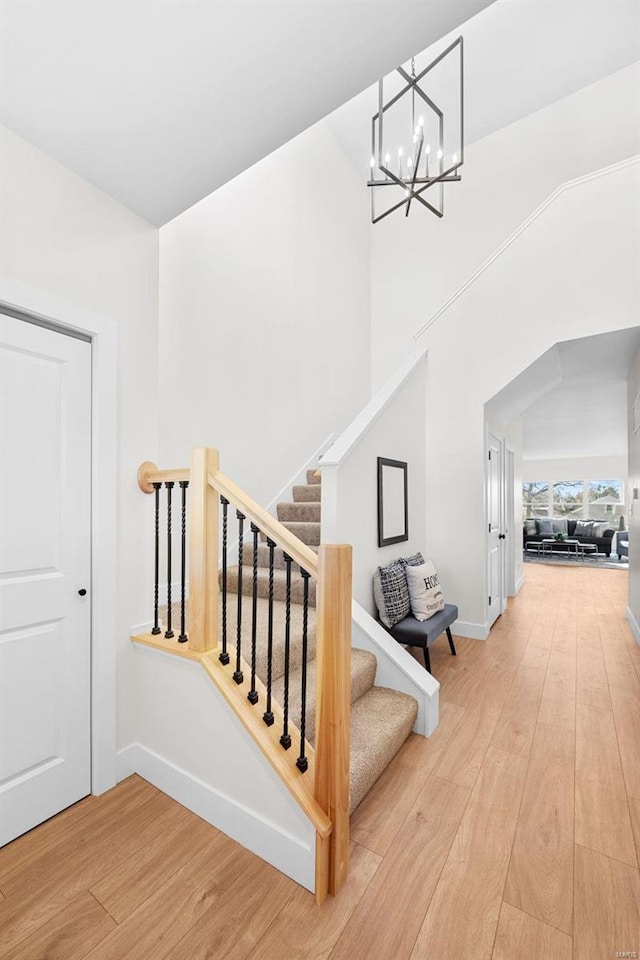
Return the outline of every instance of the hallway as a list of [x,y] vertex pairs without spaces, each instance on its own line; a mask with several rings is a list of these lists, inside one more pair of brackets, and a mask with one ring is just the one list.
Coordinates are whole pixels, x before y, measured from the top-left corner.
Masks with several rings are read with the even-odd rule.
[[0,957],[12,960],[223,960],[573,960],[609,960],[619,952],[640,950],[640,651],[625,622],[627,573],[590,567],[531,566],[527,567],[527,583],[485,642],[457,639],[458,657],[451,657],[445,639],[432,648],[432,668],[441,683],[441,724],[430,741],[413,735],[352,818],[352,874],[340,897],[317,909],[310,894],[135,776],[100,798],[89,798],[0,851]]

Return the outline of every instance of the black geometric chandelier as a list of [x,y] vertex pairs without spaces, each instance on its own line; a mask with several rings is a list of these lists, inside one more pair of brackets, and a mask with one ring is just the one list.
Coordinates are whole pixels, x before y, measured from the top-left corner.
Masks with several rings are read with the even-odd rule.
[[459,37],[441,54],[416,73],[415,57],[411,62],[410,72],[401,65],[388,77],[380,80],[378,86],[378,110],[372,118],[371,157],[370,161],[371,215],[374,224],[396,210],[403,208],[407,217],[412,207],[423,206],[440,218],[444,213],[444,184],[461,180],[460,170],[464,160],[463,38]]

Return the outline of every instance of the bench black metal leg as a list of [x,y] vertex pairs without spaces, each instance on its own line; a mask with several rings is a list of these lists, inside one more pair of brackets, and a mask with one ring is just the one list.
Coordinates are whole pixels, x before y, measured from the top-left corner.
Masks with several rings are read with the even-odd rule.
[[426,670],[431,673],[430,661],[430,657],[427,645],[423,646],[423,651],[425,666]]
[[454,656],[456,656],[456,652],[452,636],[451,631],[449,627],[447,627],[446,630],[451,653]]

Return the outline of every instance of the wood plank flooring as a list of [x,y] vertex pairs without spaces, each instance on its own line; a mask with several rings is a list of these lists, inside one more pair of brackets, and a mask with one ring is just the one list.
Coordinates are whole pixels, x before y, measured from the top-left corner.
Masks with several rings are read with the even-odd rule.
[[625,621],[627,577],[624,571],[528,565],[526,584],[484,642],[457,638],[458,657],[451,657],[445,639],[431,649],[432,668],[440,683],[441,724],[430,741],[412,736],[352,818],[351,873],[341,895],[318,908],[307,892],[138,777],[133,776],[100,798],[90,797],[0,850],[0,959],[5,960],[510,960],[608,960],[640,948],[640,650]]

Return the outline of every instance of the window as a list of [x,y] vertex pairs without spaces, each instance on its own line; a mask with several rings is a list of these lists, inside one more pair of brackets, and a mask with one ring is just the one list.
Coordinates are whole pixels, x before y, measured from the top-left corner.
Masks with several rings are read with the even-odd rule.
[[589,518],[597,520],[606,520],[612,518],[617,512],[618,516],[620,512],[615,508],[622,504],[623,500],[622,482],[618,480],[589,480],[588,485]]
[[584,500],[584,481],[562,481],[553,483],[553,516],[560,518],[566,517],[571,518],[582,518],[583,514]]
[[524,518],[547,517],[549,514],[549,484],[545,482],[523,482],[523,510]]
[[622,479],[603,479],[599,480],[531,481],[523,482],[522,488],[523,498],[523,519],[551,517],[575,519],[610,520],[613,528],[617,529],[624,507],[624,489]]

